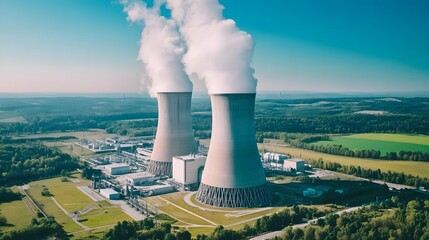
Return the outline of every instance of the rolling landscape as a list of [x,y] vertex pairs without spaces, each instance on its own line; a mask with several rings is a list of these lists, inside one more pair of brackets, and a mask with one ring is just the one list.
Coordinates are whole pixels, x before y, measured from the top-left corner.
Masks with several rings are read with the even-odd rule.
[[315,0],[301,1],[279,0],[266,1],[224,0],[116,0],[104,1],[0,0],[0,240],[350,240],[429,240],[429,13],[429,1]]

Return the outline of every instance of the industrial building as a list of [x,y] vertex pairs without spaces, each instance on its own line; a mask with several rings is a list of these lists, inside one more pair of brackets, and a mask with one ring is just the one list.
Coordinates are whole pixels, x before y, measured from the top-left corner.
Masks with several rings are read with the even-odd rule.
[[146,172],[136,172],[138,173],[133,173],[124,175],[125,179],[127,183],[132,185],[137,186],[143,185],[151,183],[155,181],[155,176]]
[[104,168],[109,175],[120,175],[128,173],[130,173],[131,170],[129,165],[128,164],[120,163],[116,163],[112,164],[104,166]]
[[283,163],[284,161],[284,160],[288,159],[288,156],[283,154],[274,153],[270,152],[268,152],[263,154],[263,160],[264,162],[268,162]]
[[146,194],[150,196],[158,195],[173,192],[175,191],[174,187],[171,185],[155,185],[151,186],[138,186],[134,188],[138,189],[141,192]]
[[210,94],[212,109],[212,135],[206,163],[201,182],[196,198],[200,202],[209,205],[223,207],[252,207],[265,206],[270,204],[272,196],[267,187],[265,174],[257,147],[255,137],[254,117],[255,93],[239,93],[235,94]]
[[149,165],[148,171],[155,175],[172,176],[172,158],[175,156],[182,156],[197,152],[197,147],[192,128],[191,103],[192,92],[160,92],[157,94],[158,104],[158,124],[155,142]]
[[106,188],[108,189],[100,189],[100,194],[106,198],[106,199],[113,200],[119,200],[120,198],[120,193],[119,193],[116,191],[110,188]]
[[292,158],[294,159],[288,159],[284,161],[283,166],[284,171],[288,171],[289,172],[293,171],[298,172],[302,172],[302,174],[305,170],[305,161],[302,159]]
[[192,155],[173,157],[173,178],[175,183],[180,187],[186,190],[196,189],[201,181],[202,174],[206,160],[206,156],[200,155],[190,154]]

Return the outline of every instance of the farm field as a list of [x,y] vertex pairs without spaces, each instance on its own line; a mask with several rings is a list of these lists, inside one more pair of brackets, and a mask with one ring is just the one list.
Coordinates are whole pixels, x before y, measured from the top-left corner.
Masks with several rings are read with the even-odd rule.
[[[325,161],[336,162],[343,165],[354,166],[360,166],[363,168],[371,169],[375,170],[379,169],[383,171],[402,172],[416,176],[425,177],[429,177],[429,162],[406,161],[380,160],[368,159],[356,158],[341,156],[327,154],[303,149],[286,146],[280,146],[265,144],[265,150],[268,151],[277,152],[291,155],[294,157],[306,159],[311,159],[316,160],[321,158]],[[262,143],[258,146],[262,149]]]
[[345,136],[341,136],[331,137],[331,140],[325,141],[321,141],[313,143],[319,145],[342,145],[348,148],[353,150],[357,149],[362,150],[379,150],[383,155],[389,152],[409,151],[416,152],[418,151],[423,152],[429,152],[429,136],[410,135],[396,134],[355,134],[353,135]]

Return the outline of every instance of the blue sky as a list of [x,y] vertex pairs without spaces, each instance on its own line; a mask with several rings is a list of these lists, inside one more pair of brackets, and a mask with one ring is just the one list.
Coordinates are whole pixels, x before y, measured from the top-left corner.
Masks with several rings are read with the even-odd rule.
[[[349,92],[419,91],[429,90],[429,1],[367,0],[354,1],[334,0],[271,0],[267,1],[249,0],[220,0],[225,7],[224,15],[235,20],[238,26],[252,35],[255,42],[253,65],[259,80],[258,90]],[[105,0],[0,0],[0,92],[140,92],[140,63],[136,61],[141,27],[127,22],[121,6],[114,1]],[[195,90],[202,90],[203,83],[195,83]]]

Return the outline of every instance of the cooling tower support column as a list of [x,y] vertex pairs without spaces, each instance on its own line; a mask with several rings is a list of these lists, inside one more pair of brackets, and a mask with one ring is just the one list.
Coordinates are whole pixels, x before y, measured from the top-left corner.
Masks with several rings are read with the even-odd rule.
[[172,176],[172,157],[177,156],[188,155],[197,151],[196,142],[194,138],[192,126],[191,107],[191,102],[192,92],[169,92],[167,93],[157,93],[158,105],[158,124],[155,142],[148,170],[152,174],[160,176]]
[[267,188],[265,175],[259,155],[255,139],[254,116],[254,112],[255,94],[249,94],[215,94],[211,95],[212,111],[212,135],[208,155],[201,182],[197,195],[197,200],[205,204],[222,207],[251,207],[266,206],[271,202],[272,196]]

